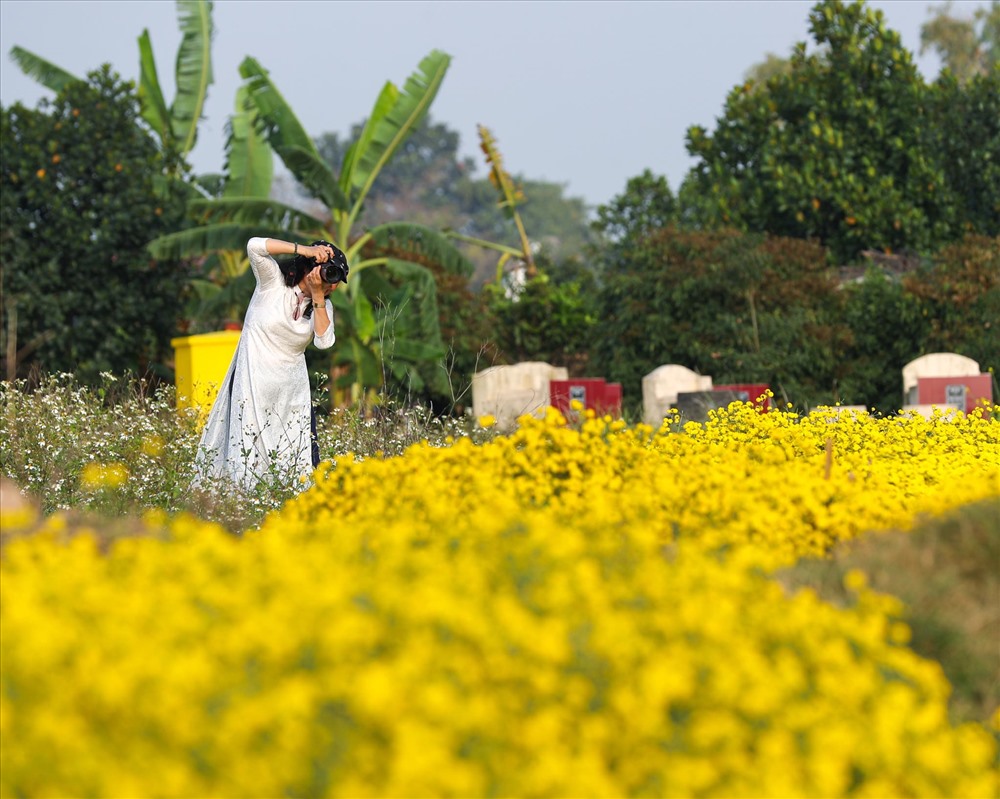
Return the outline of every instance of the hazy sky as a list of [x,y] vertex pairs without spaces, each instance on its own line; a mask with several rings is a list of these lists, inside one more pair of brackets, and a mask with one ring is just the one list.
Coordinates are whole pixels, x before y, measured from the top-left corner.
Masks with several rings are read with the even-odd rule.
[[[216,0],[213,14],[216,30],[212,51],[214,78],[192,163],[197,173],[222,170],[224,130],[240,79],[237,68],[245,56],[252,55],[266,68],[310,135],[333,131],[343,134],[367,116],[382,85],[389,79],[401,87],[426,53],[439,48],[454,57],[430,114],[461,134],[461,154],[474,156],[484,176],[476,130],[477,123],[491,128],[511,173],[564,184],[568,196],[581,197],[591,206],[607,202],[646,167],[666,176],[675,190],[692,163],[684,146],[685,131],[693,123],[712,128],[729,90],[768,52],[786,56],[796,41],[809,41],[807,17],[813,2],[748,0],[680,2],[574,1],[554,2],[422,1]],[[138,37],[149,28],[161,84],[169,105],[174,95],[174,61],[180,40],[175,3],[171,0],[0,0],[0,103],[33,105],[52,94],[22,74],[8,53],[17,44],[80,76],[108,61],[124,78],[138,78]],[[919,33],[932,5],[922,0],[874,0],[929,80],[937,74],[941,61],[931,53],[919,57]],[[956,2],[952,12],[967,17],[986,2]]]

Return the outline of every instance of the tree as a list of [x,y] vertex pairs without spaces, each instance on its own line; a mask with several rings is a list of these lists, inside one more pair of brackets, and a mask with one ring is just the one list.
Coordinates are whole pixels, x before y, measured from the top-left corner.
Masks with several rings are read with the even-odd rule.
[[[140,68],[138,94],[141,105],[142,130],[153,132],[168,163],[181,164],[196,144],[198,127],[212,81],[211,42],[214,32],[211,0],[177,0],[178,22],[182,37],[175,61],[175,98],[168,107],[161,88],[149,32],[145,29],[138,40]],[[237,293],[244,285],[239,279],[250,266],[244,250],[216,253],[200,261],[201,274],[191,278],[191,294],[184,327],[196,331],[217,329],[221,321],[238,319],[240,302]],[[204,175],[193,178],[168,171],[165,176],[172,181],[183,177],[182,188],[190,199],[203,198],[225,190],[232,197],[236,186],[242,194],[266,198],[270,187],[270,152],[260,146],[253,125],[253,118],[245,106],[245,94],[238,97],[230,135],[243,139],[245,146],[227,149],[229,153],[247,154],[257,163],[256,170],[240,169],[240,165],[232,165],[233,176],[227,179],[219,175]],[[33,52],[14,46],[10,55],[24,72],[55,92],[80,79]],[[158,191],[172,193],[179,189],[159,179],[156,184]],[[257,183],[246,186],[247,175],[253,175]],[[263,156],[268,159],[267,169],[259,162]]]
[[102,371],[143,373],[150,369],[165,377],[164,362],[176,327],[186,274],[171,262],[151,260],[145,248],[150,235],[179,226],[184,208],[179,181],[169,182],[176,190],[157,190],[157,183],[167,173],[183,172],[183,164],[165,159],[151,137],[141,129],[138,97],[132,84],[121,81],[106,65],[86,80],[68,82],[51,103],[42,102],[36,111],[19,105],[2,110],[0,229],[4,255],[2,273],[6,373],[9,380],[35,366],[46,371],[73,371],[82,382],[97,382]]
[[606,241],[615,243],[639,239],[677,220],[678,206],[665,176],[656,176],[647,168],[642,174],[628,180],[624,193],[615,197],[606,205],[598,206],[597,217],[592,226]]
[[[377,183],[373,185],[359,219],[362,224],[369,226],[405,219],[433,224],[443,209],[457,207],[459,200],[458,185],[474,171],[474,164],[470,158],[460,159],[458,155],[459,134],[442,123],[433,123],[428,116],[423,119],[401,146],[392,160],[385,165]],[[322,158],[338,174],[348,150],[360,137],[364,125],[355,123],[349,137],[343,141],[336,133],[326,133],[316,139],[317,148]]]
[[791,70],[790,59],[781,57],[769,51],[765,56],[764,60],[753,65],[744,74],[744,81],[752,83],[759,87],[765,87],[768,81],[778,75],[787,75]]
[[[273,175],[273,157],[269,146],[257,127],[257,116],[246,85],[237,90],[235,109],[227,125],[226,160],[223,174],[219,176],[214,187],[205,179],[202,188],[215,198],[231,200],[237,198],[267,201],[271,194]],[[217,331],[221,325],[241,320],[245,311],[247,296],[253,291],[254,281],[245,244],[241,247],[221,248],[201,259],[201,274],[191,280],[192,298],[187,310],[193,332]]]
[[[209,87],[213,81],[210,50],[213,32],[211,0],[177,0],[178,18],[182,39],[176,58],[176,93],[174,101],[168,109],[160,86],[148,30],[144,30],[139,39],[140,77],[138,93],[141,103],[141,117],[157,136],[163,149],[174,151],[183,160],[193,148],[197,138],[197,126],[201,118]],[[16,46],[11,50],[11,56],[24,72],[57,93],[79,78],[35,54]]]
[[901,403],[900,374],[903,366],[922,353],[929,322],[916,298],[905,289],[901,281],[871,266],[861,282],[846,285],[842,292],[843,309],[841,318],[849,329],[849,339],[841,354],[844,366],[839,375],[837,397],[847,404],[862,405],[890,414],[897,410]]
[[932,11],[932,18],[921,26],[921,54],[933,49],[941,58],[944,66],[960,83],[964,83],[976,76],[988,75],[1000,61],[1000,2],[993,0],[988,10],[984,8],[977,9],[971,18],[959,18],[951,14],[952,5],[950,1]]
[[[693,193],[711,199],[711,223],[784,236],[820,239],[840,261],[851,260],[863,249],[930,251],[961,235],[965,209],[955,201],[935,132],[942,114],[896,33],[885,26],[883,15],[859,3],[823,0],[810,11],[810,30],[819,51],[807,55],[805,43],[794,48],[789,70],[767,80],[766,91],[754,91],[750,83],[733,88],[713,135],[698,126],[688,129],[688,151],[699,160],[690,175]],[[969,115],[955,120],[956,126],[990,125],[991,104],[964,107]]]
[[954,76],[945,71],[929,90],[928,106],[935,123],[925,131],[931,152],[937,155],[944,178],[939,190],[945,198],[945,206],[955,210],[951,228],[956,235],[968,233],[990,236],[1000,235],[1000,66],[996,66],[987,74],[974,76],[963,84]]
[[450,56],[435,50],[424,59],[402,89],[387,81],[358,139],[345,154],[339,177],[333,173],[263,67],[250,57],[240,67],[249,99],[268,144],[300,183],[330,212],[325,219],[274,201],[253,196],[226,196],[192,204],[201,221],[200,226],[155,240],[150,247],[156,254],[180,256],[238,249],[253,235],[271,235],[297,241],[330,240],[345,252],[351,265],[351,276],[345,289],[333,293],[340,345],[333,349],[335,388],[351,388],[354,400],[360,400],[365,391],[383,386],[383,367],[418,392],[426,387],[443,392],[447,390],[433,276],[421,261],[431,260],[449,272],[468,273],[472,266],[436,230],[403,222],[381,224],[362,232],[358,230],[360,216],[376,178],[426,115],[450,64]]
[[[370,191],[360,218],[361,224],[370,226],[392,221],[406,220],[420,223],[436,229],[452,231],[472,239],[496,242],[516,249],[520,239],[515,222],[497,206],[497,189],[486,179],[477,177],[475,161],[459,155],[459,134],[445,125],[432,123],[428,117],[419,125]],[[541,233],[532,243],[534,249],[544,249],[553,261],[566,261],[581,255],[590,242],[588,210],[582,199],[566,197],[564,185],[517,176],[512,178],[522,189],[526,200],[517,207],[525,228]],[[471,282],[476,289],[496,276],[496,257],[480,246],[456,239],[454,244],[476,266]],[[355,124],[349,137],[342,138],[336,133],[323,134],[315,140],[321,156],[334,171],[338,172],[348,147],[359,137],[362,126]]]
[[489,307],[497,321],[494,337],[499,356],[508,362],[541,361],[567,367],[574,376],[582,376],[589,361],[589,352],[596,321],[592,296],[584,293],[578,281],[558,282],[552,278],[547,270],[526,281],[516,298],[509,297],[498,284],[489,284],[484,289],[489,301]]
[[838,354],[847,341],[847,330],[838,319],[837,283],[826,262],[826,253],[816,243],[739,232],[734,230],[686,231],[668,225],[616,248],[604,270],[598,298],[597,331],[591,353],[596,372],[623,384],[626,404],[636,405],[642,377],[662,364],[677,363],[713,377],[715,383],[766,383],[802,406],[831,399],[842,363]]
[[924,267],[904,278],[903,284],[906,292],[916,300],[928,328],[922,347],[922,352],[951,351],[963,354],[979,362],[982,369],[1000,370],[1000,236],[989,237],[970,234],[959,241],[944,248]]

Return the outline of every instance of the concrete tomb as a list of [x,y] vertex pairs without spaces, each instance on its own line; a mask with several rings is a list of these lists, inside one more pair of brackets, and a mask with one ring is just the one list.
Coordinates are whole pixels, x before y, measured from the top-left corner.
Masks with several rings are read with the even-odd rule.
[[491,367],[475,374],[472,381],[473,413],[478,418],[488,414],[494,416],[499,427],[506,430],[514,428],[518,417],[524,414],[540,415],[550,402],[550,381],[555,380],[567,380],[568,374],[566,367],[556,367],[544,362],[524,362],[516,364]]

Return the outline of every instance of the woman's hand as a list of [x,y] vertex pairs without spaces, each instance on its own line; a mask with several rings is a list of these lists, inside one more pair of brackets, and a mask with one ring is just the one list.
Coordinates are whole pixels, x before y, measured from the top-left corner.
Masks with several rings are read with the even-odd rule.
[[306,292],[310,294],[315,301],[322,301],[328,292],[325,290],[331,285],[324,283],[320,273],[320,268],[318,265],[305,275],[304,282]]
[[310,259],[314,260],[318,263],[325,263],[332,259],[333,255],[333,251],[330,247],[323,245],[310,245],[306,246],[300,246],[298,249],[299,254],[303,255]]

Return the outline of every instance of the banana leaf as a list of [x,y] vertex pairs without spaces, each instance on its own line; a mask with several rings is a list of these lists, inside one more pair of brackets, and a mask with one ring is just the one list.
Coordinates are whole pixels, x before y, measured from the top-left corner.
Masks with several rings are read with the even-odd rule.
[[212,14],[212,4],[210,0],[178,0],[178,17],[182,40],[177,54],[176,69],[176,93],[171,110],[171,127],[181,154],[186,154],[192,150],[196,141],[198,123],[201,119],[209,87],[213,81],[211,58],[211,41],[213,33]]
[[371,239],[380,249],[389,251],[394,255],[405,259],[408,255],[419,261],[428,261],[438,265],[448,273],[470,277],[474,270],[474,266],[468,258],[457,249],[445,235],[431,228],[419,224],[400,222],[394,222],[377,226],[368,230]]
[[242,84],[237,91],[235,112],[227,124],[227,133],[225,171],[226,177],[223,193],[224,197],[268,197],[273,179],[273,156],[270,148],[256,128],[256,112],[247,87]]
[[249,239],[258,236],[268,236],[271,232],[255,224],[228,223],[191,228],[156,238],[147,245],[147,249],[155,259],[168,259],[194,257],[220,250],[244,250]]
[[403,285],[411,294],[412,317],[420,334],[426,337],[436,337],[440,342],[439,320],[436,295],[437,291],[436,284],[432,273],[424,267],[414,263],[390,257],[387,263],[387,271],[395,277],[403,281]]
[[369,299],[363,291],[356,291],[351,298],[353,315],[355,322],[355,333],[362,343],[367,344],[375,333],[377,326],[373,307]]
[[54,92],[58,93],[68,84],[81,79],[35,54],[15,45],[11,51],[10,56],[20,67],[23,72]]
[[366,346],[354,336],[348,340],[334,346],[332,360],[334,365],[351,367],[347,373],[337,379],[334,385],[338,388],[358,387],[362,390],[367,387],[378,387],[382,385],[382,365],[380,355],[371,347]]
[[170,116],[159,81],[148,30],[145,28],[138,40],[140,56],[140,76],[138,90],[141,106],[142,117],[159,137],[161,144],[165,148],[172,138]]
[[251,99],[256,107],[259,122],[267,141],[300,183],[323,201],[331,209],[346,210],[347,202],[329,166],[323,161],[311,139],[284,98],[272,82],[266,70],[253,58],[247,56],[239,67]]
[[367,150],[376,127],[385,117],[398,100],[399,90],[392,82],[386,82],[376,101],[372,111],[365,123],[359,137],[349,148],[345,156],[339,181],[340,187],[345,195],[349,195],[352,188],[361,188],[365,180],[359,179],[355,185],[355,168],[357,161]]
[[288,231],[297,230],[305,231],[314,237],[323,230],[323,222],[307,213],[276,201],[254,197],[224,197],[216,199],[203,199],[190,202],[188,208],[191,214],[203,222],[217,224],[231,222],[254,224],[263,229]]
[[417,69],[407,80],[402,91],[397,95],[392,106],[373,127],[370,140],[363,153],[358,154],[352,167],[352,185],[360,187],[350,215],[351,223],[356,219],[365,198],[379,172],[427,113],[435,97],[450,64],[451,56],[435,49],[422,60]]
[[206,199],[208,194],[200,181],[188,181],[179,179],[174,176],[162,174],[152,174],[152,181],[153,190],[156,196],[164,199],[177,194],[183,195],[187,202]]

